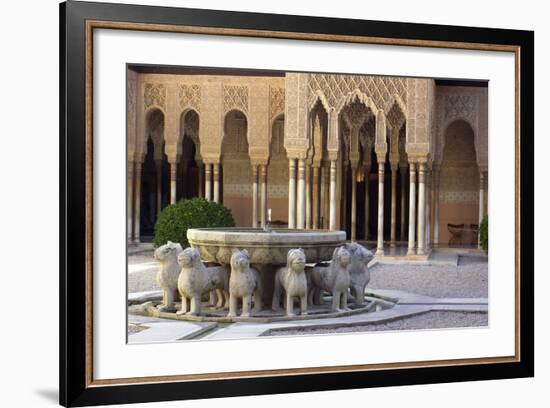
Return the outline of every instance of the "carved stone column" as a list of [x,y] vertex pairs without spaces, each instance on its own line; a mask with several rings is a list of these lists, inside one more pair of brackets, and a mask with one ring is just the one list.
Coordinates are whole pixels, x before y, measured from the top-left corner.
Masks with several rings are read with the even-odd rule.
[[133,213],[134,199],[133,195],[134,189],[134,161],[128,161],[127,166],[127,238],[128,242],[132,242],[133,238]]
[[142,162],[138,160],[135,163],[135,180],[134,203],[134,221],[133,236],[135,244],[140,242],[140,221],[141,199],[141,190]]
[[357,184],[356,180],[357,176],[357,165],[352,163],[351,174],[352,195],[351,200],[351,241],[356,241],[357,213]]
[[407,166],[400,166],[399,170],[400,174],[401,183],[400,212],[400,240],[403,241],[405,240],[406,231],[405,228],[406,224],[405,220],[406,215],[405,211],[406,207],[406,178]]
[[311,166],[306,162],[305,175],[305,193],[306,197],[305,208],[305,229],[311,229],[312,216],[311,189]]
[[376,255],[384,255],[384,195],[384,184],[385,170],[384,168],[385,162],[379,159],[378,164],[378,218],[377,241],[377,246]]
[[426,192],[425,217],[426,221],[425,232],[425,236],[426,248],[428,254],[430,249],[431,231],[431,177],[432,173],[429,165],[426,170]]
[[156,169],[156,209],[157,217],[160,212],[162,208],[162,160],[157,160],[155,161]]
[[434,221],[433,219],[434,224],[434,228],[433,245],[436,246],[439,244],[439,194],[440,172],[440,167],[435,165],[434,164],[433,173],[433,184],[432,182],[434,193]]
[[407,255],[415,255],[415,238],[416,216],[416,163],[410,162],[409,164],[410,168],[409,172],[410,176],[409,199],[409,217],[408,240],[408,248]]
[[303,229],[305,224],[305,159],[298,159],[298,173],[297,196],[297,215],[296,228]]
[[396,232],[397,222],[396,218],[397,214],[397,175],[398,163],[391,163],[391,218],[390,241],[390,246],[395,248],[396,244]]
[[327,228],[326,209],[326,197],[327,193],[326,186],[328,182],[327,169],[324,163],[321,168],[320,187],[320,216],[319,225],[321,229]]
[[204,164],[205,172],[205,196],[206,200],[211,201],[212,199],[212,187],[211,189],[212,181],[212,164],[210,163],[206,163]]
[[257,229],[258,225],[258,165],[252,165],[252,227]]
[[169,164],[170,168],[170,201],[171,205],[176,203],[177,181],[177,162],[172,162]]
[[288,212],[288,228],[293,229],[296,225],[296,158],[289,158],[289,177]]
[[331,160],[330,165],[330,200],[329,223],[329,230],[336,230],[336,160]]
[[364,205],[364,240],[367,241],[369,234],[369,224],[370,218],[369,220],[370,204],[370,192],[369,179],[371,167],[371,163],[367,163],[364,167],[364,174],[365,172],[364,181],[365,188]]
[[266,226],[267,204],[267,166],[263,163],[260,167],[260,188],[261,192],[260,203],[261,203],[260,207],[261,215],[260,214],[262,228]]
[[426,163],[420,161],[418,172],[418,236],[418,240],[417,255],[426,255],[425,230],[425,195],[426,197],[425,188],[425,179]]
[[213,198],[214,202],[219,203],[220,201],[220,167],[219,163],[214,163],[213,166]]
[[313,170],[313,193],[312,204],[313,210],[312,229],[319,229],[319,207],[320,202],[319,187],[319,167],[314,165]]

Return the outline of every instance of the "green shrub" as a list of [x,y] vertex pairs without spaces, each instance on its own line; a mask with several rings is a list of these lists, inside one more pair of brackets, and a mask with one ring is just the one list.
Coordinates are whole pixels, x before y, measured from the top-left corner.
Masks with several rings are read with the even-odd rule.
[[480,225],[480,232],[479,234],[480,244],[483,250],[486,252],[488,251],[488,218],[489,217],[485,216],[482,221]]
[[186,234],[188,229],[193,228],[220,227],[234,227],[235,223],[230,210],[220,204],[201,198],[192,198],[194,199],[182,200],[172,205],[165,207],[160,213],[154,228],[154,243],[156,247],[163,245],[168,241],[179,242],[184,248],[189,246]]

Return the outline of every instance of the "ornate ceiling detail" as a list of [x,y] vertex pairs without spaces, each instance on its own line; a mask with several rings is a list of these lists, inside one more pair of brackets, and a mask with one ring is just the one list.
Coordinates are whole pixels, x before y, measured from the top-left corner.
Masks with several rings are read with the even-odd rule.
[[227,112],[231,110],[236,109],[240,110],[245,113],[248,113],[248,89],[246,86],[232,85],[223,85],[223,93],[224,111]]
[[273,87],[270,86],[270,106],[269,110],[270,114],[270,119],[272,119],[278,115],[284,113],[285,107],[285,88]]
[[165,108],[166,104],[166,89],[165,85],[161,84],[146,83],[144,91],[144,102],[145,108],[155,105],[160,107]]
[[199,85],[190,85],[180,84],[178,87],[178,92],[180,107],[183,109],[188,108],[192,108],[198,112],[200,112],[201,96],[201,91]]
[[321,89],[331,107],[337,107],[340,101],[353,91],[358,90],[367,95],[372,99],[376,106],[388,112],[394,101],[394,95],[398,95],[405,104],[407,101],[406,78],[396,77],[379,77],[358,75],[311,74],[309,77],[309,103],[310,107],[314,103],[317,96],[316,92]]

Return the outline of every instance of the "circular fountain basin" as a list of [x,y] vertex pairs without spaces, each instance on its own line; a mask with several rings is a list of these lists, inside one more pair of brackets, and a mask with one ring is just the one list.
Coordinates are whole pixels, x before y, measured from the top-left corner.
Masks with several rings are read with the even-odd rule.
[[282,229],[275,229],[268,231],[258,228],[202,228],[198,229],[189,229],[186,235],[191,246],[199,250],[203,261],[229,265],[233,249],[247,250],[250,256],[251,264],[258,264],[285,265],[287,254],[290,249],[303,248],[308,263],[315,263],[330,260],[335,248],[345,243],[346,235],[345,231]]

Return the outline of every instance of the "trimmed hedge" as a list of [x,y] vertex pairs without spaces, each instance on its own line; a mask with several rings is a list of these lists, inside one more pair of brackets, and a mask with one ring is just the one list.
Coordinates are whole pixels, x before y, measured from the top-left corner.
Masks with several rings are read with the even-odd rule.
[[480,244],[483,250],[486,252],[488,251],[488,216],[485,216],[482,221],[480,225],[480,235],[479,233]]
[[186,234],[188,229],[193,228],[220,227],[234,227],[235,223],[230,210],[220,204],[201,198],[192,198],[194,199],[182,200],[164,208],[160,213],[154,228],[154,243],[156,247],[166,244],[169,240],[173,242],[179,242],[184,248],[189,246]]

